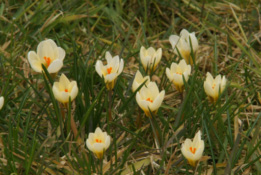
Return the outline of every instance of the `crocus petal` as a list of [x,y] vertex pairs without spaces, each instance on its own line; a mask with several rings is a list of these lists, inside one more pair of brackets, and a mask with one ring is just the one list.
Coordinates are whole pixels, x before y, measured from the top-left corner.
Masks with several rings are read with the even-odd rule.
[[172,81],[173,81],[173,73],[172,75],[169,68],[166,68],[166,74],[169,80]]
[[162,55],[162,50],[163,49],[159,48],[156,53],[156,58],[155,65],[154,66],[158,65],[159,61],[160,62]]
[[124,62],[122,58],[120,61],[120,63],[119,68],[117,73],[118,75],[121,74],[122,70],[123,72]]
[[143,111],[148,111],[149,103],[151,103],[147,101],[142,99],[139,92],[137,92],[136,96],[136,100],[138,104]]
[[107,149],[109,147],[110,143],[110,136],[107,136],[105,139],[105,149]]
[[165,91],[163,91],[165,90],[161,91],[160,95],[159,93],[158,95],[150,106],[150,110],[153,111],[159,110],[158,109],[161,105],[163,101],[165,95]]
[[178,74],[175,73],[173,76],[173,80],[176,85],[182,86],[184,83],[183,84],[183,79],[182,75]]
[[214,91],[209,83],[205,81],[204,83],[204,87],[205,91],[208,96],[214,97],[215,94]]
[[105,79],[105,83],[110,82],[114,81],[113,80],[117,78],[117,73],[113,73],[109,74],[104,77]]
[[106,51],[105,56],[106,61],[107,59],[107,64],[109,64],[112,59],[112,54],[111,56],[110,52]]
[[59,59],[63,61],[65,57],[65,53],[66,54],[64,49],[60,47],[57,47],[58,52],[58,56],[57,59]]
[[33,70],[37,72],[42,72],[42,65],[40,59],[37,54],[33,51],[30,51],[28,54],[28,60]]
[[172,47],[174,50],[176,46],[180,38],[180,37],[176,35],[172,35],[169,37],[169,41],[172,46]]
[[103,66],[102,62],[99,60],[96,62],[95,69],[96,71],[99,75],[101,78],[103,75],[102,70]]
[[86,144],[88,148],[90,151],[94,151],[94,148],[93,143],[92,145],[89,139],[87,139]]
[[53,42],[50,39],[40,42],[37,48],[37,55],[41,58],[48,57],[53,60],[54,59],[54,55]]
[[49,73],[55,73],[59,71],[62,67],[63,66],[63,62],[61,60],[57,59],[55,60],[51,63],[47,69]]
[[72,102],[76,97],[78,93],[78,89],[77,84],[75,87],[74,85],[70,93],[71,99]]

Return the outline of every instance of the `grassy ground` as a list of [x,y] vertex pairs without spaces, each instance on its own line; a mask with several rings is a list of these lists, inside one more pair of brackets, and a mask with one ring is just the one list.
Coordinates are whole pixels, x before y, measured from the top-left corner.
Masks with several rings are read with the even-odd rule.
[[[5,104],[0,113],[0,174],[137,174],[260,174],[261,170],[260,154],[261,78],[260,32],[261,28],[260,3],[246,0],[222,1],[201,0],[200,2],[193,0],[140,0],[122,0],[98,1],[68,0],[44,1],[46,0],[26,1],[4,0],[0,2],[0,94],[5,97]],[[46,38],[51,38],[66,51],[64,66],[58,75],[64,73],[72,80],[76,80],[79,88],[79,94],[71,106],[65,121],[61,120],[60,104],[50,97],[50,85],[59,78],[46,80],[46,77],[33,71],[28,63],[27,56],[28,51],[35,50],[39,42]],[[149,120],[139,108],[131,89],[132,77],[138,69],[143,70],[139,59],[139,50],[142,45],[163,49],[163,57],[152,79],[156,81],[160,90],[165,89],[166,95],[158,114]],[[200,46],[197,55],[197,63],[186,86],[186,92],[183,100],[166,76],[164,69],[180,59],[172,52],[168,37],[172,34],[178,34],[183,28],[195,32]],[[123,58],[125,63],[124,71],[118,79],[113,95],[112,111],[113,121],[108,123],[108,93],[102,80],[95,71],[94,65],[97,60],[104,57],[106,50]],[[103,161],[99,161],[83,144],[77,144],[70,130],[68,117],[74,117],[82,139],[86,140],[89,132],[93,132],[98,125],[113,138]],[[182,144],[186,138],[193,138],[198,129],[202,131],[205,144],[205,150],[202,158],[196,169],[190,166],[182,155],[180,149]],[[227,88],[215,106],[209,102],[203,88],[206,72],[210,72],[214,75],[221,74],[226,76],[228,80]],[[142,116],[142,127],[138,129],[135,122],[138,115]],[[158,133],[158,140],[154,139],[153,130]]]

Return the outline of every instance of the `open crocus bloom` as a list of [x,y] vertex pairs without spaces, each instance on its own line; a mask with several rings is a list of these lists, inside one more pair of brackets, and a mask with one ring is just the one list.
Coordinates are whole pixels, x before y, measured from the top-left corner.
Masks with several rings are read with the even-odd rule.
[[120,75],[123,70],[124,63],[123,59],[120,59],[119,56],[116,56],[112,57],[112,55],[108,52],[106,52],[105,56],[107,63],[107,65],[103,65],[102,61],[98,60],[96,63],[95,67],[96,71],[99,75],[100,77],[104,77],[105,83],[108,90],[112,90],[113,89],[116,82],[117,77]]
[[59,80],[59,82],[55,82],[53,85],[53,89],[52,87],[53,93],[55,98],[62,103],[68,103],[69,101],[69,97],[71,97],[71,101],[73,101],[77,95],[78,93],[78,89],[76,81],[72,81],[70,82],[67,77],[63,74],[62,74]]
[[[185,29],[184,29],[180,32],[180,36],[175,35],[171,35],[169,38],[169,40],[171,44],[175,54],[178,54],[178,51],[188,64],[189,64],[193,65],[193,61],[190,55],[192,50],[193,50],[195,56],[195,54],[198,48],[198,43],[197,39],[195,35],[195,32],[190,33]],[[190,41],[191,39],[191,43],[190,45]],[[192,44],[192,49],[191,47]]]
[[86,144],[89,150],[93,152],[97,157],[97,158],[102,159],[103,155],[103,154],[108,148],[110,144],[110,136],[106,134],[108,133],[106,132],[102,132],[102,130],[98,127],[97,127],[94,133],[89,133],[88,139],[86,140]]
[[28,56],[28,60],[33,70],[37,72],[41,72],[43,71],[42,66],[43,64],[45,66],[49,73],[56,73],[62,68],[63,64],[63,60],[65,56],[65,51],[61,47],[57,47],[56,43],[52,40],[50,38],[39,43],[38,47],[37,48],[37,53],[34,51],[29,51]]
[[184,157],[188,160],[189,164],[195,167],[196,164],[198,160],[202,157],[204,149],[204,142],[205,141],[201,140],[201,133],[202,132],[198,131],[193,140],[192,142],[191,139],[186,139],[184,143],[182,144],[181,151]]
[[137,92],[136,96],[136,100],[141,109],[145,112],[146,116],[151,117],[151,111],[154,115],[156,114],[159,107],[160,107],[165,95],[165,91],[163,89],[159,94],[159,90],[155,82],[149,82],[147,86],[143,86],[139,92]]
[[4,97],[2,95],[0,98],[0,110],[1,110],[4,104]]
[[179,92],[183,92],[184,88],[183,75],[186,82],[187,82],[191,73],[191,66],[186,64],[185,60],[182,60],[178,63],[180,64],[172,63],[170,69],[168,68],[166,68],[166,74],[170,81],[173,82]]
[[157,68],[156,67],[160,61],[162,56],[162,49],[160,48],[156,51],[153,47],[149,47],[147,50],[146,48],[142,46],[140,50],[140,56],[141,62],[146,72],[148,68],[149,71],[153,71]]
[[132,91],[135,92],[145,81],[145,83],[147,86],[150,81],[150,77],[148,76],[143,77],[139,70],[138,70],[135,75],[135,77],[133,81],[132,87]]
[[205,81],[204,84],[204,88],[206,93],[209,97],[211,101],[211,102],[215,103],[217,100],[219,96],[219,93],[222,93],[225,88],[226,84],[226,80],[225,76],[221,77],[221,75],[216,76],[215,80],[212,75],[208,72],[207,71],[207,76]]

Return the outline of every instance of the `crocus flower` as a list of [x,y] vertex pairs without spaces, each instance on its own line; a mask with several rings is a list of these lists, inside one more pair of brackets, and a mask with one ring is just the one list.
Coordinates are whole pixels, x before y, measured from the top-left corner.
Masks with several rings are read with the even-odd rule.
[[[185,29],[184,29],[180,32],[180,36],[175,35],[171,35],[169,38],[169,40],[171,44],[175,54],[178,54],[178,51],[188,64],[189,64],[193,65],[193,61],[190,55],[191,55],[191,51],[193,50],[195,56],[195,54],[198,48],[198,43],[197,39],[195,35],[195,32],[190,33]],[[190,41],[191,39],[191,43],[190,45]],[[192,44],[192,49],[191,47]]]
[[188,161],[188,162],[190,165],[195,167],[198,160],[202,157],[204,149],[204,142],[205,141],[201,140],[201,133],[202,132],[198,131],[193,140],[192,142],[191,139],[186,139],[184,143],[183,143],[181,147],[181,151],[183,155]]
[[59,82],[55,82],[53,85],[53,89],[52,87],[53,93],[55,98],[62,103],[68,103],[69,101],[69,97],[71,97],[71,101],[73,101],[77,95],[78,93],[78,89],[76,81],[72,81],[70,82],[67,77],[63,74],[62,74],[59,80]]
[[147,86],[150,81],[150,77],[148,76],[143,77],[139,70],[138,70],[135,75],[135,77],[133,81],[132,87],[132,91],[135,92],[140,86],[142,83],[143,85],[144,81]]
[[173,82],[179,92],[183,92],[184,88],[183,76],[184,76],[184,80],[187,82],[191,73],[191,66],[186,64],[185,60],[182,60],[178,63],[180,64],[172,63],[170,69],[168,68],[166,68],[166,74],[170,81]]
[[62,68],[63,64],[63,60],[65,56],[65,51],[61,47],[57,47],[56,43],[52,40],[50,38],[39,43],[38,47],[37,48],[37,53],[34,51],[29,51],[28,56],[28,60],[33,70],[37,72],[43,72],[42,65],[44,65],[49,73],[56,73]]
[[4,104],[4,97],[2,95],[0,98],[0,110],[1,110]]
[[98,127],[97,127],[94,133],[89,133],[88,139],[86,140],[86,144],[89,150],[93,152],[97,157],[97,158],[102,159],[104,153],[108,148],[110,144],[110,136],[106,134],[108,133],[106,132],[102,132],[102,130]]
[[104,77],[105,83],[108,90],[112,90],[114,88],[116,81],[117,77],[120,75],[123,70],[124,63],[123,59],[120,59],[119,56],[116,56],[112,57],[112,55],[108,52],[106,52],[105,56],[106,62],[107,60],[107,65],[103,65],[102,61],[98,60],[96,63],[95,67],[96,71],[99,75],[100,77]]
[[140,50],[140,56],[141,62],[146,72],[148,68],[149,71],[153,71],[157,68],[156,67],[160,61],[162,56],[162,49],[160,48],[156,51],[153,47],[149,47],[147,50],[146,48],[142,46]]
[[157,112],[159,107],[160,107],[165,95],[165,91],[163,90],[160,92],[155,82],[149,82],[147,86],[143,86],[139,92],[137,92],[136,96],[136,100],[141,109],[145,112],[146,116],[151,117],[151,112],[155,115]]
[[207,76],[205,81],[204,83],[204,87],[205,91],[209,98],[210,98],[211,102],[215,103],[217,100],[220,94],[224,91],[226,84],[226,80],[225,76],[221,77],[221,75],[216,76],[215,80],[212,75],[208,72],[207,71]]

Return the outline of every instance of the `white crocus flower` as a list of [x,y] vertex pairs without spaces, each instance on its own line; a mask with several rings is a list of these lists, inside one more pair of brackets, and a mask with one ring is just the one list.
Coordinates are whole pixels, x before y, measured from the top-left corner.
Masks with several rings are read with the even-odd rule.
[[221,92],[222,93],[224,91],[226,84],[226,80],[225,76],[221,77],[221,75],[216,76],[215,80],[212,75],[208,72],[207,71],[207,76],[205,81],[204,84],[204,88],[206,93],[209,97],[211,101],[211,102],[215,103],[217,100]]
[[149,72],[153,71],[157,68],[156,67],[159,63],[161,59],[162,55],[162,49],[160,48],[156,51],[153,47],[149,47],[147,50],[146,48],[142,46],[140,50],[140,56],[141,62],[145,70],[145,71],[149,70]]
[[89,133],[88,139],[86,140],[86,144],[89,150],[93,152],[97,157],[97,158],[102,159],[103,157],[104,152],[107,150],[110,144],[110,136],[106,133],[108,132],[102,132],[102,130],[98,127],[97,127],[94,133]]
[[145,81],[145,85],[149,85],[148,84],[150,81],[150,77],[148,76],[143,77],[139,70],[138,70],[135,75],[135,77],[133,81],[132,87],[132,91],[135,92]]
[[186,64],[185,60],[182,60],[178,63],[180,64],[172,63],[170,69],[168,68],[166,68],[166,74],[169,80],[174,83],[174,84],[179,92],[183,92],[184,88],[183,75],[186,82],[187,82],[191,73],[191,66]]
[[136,96],[136,100],[141,109],[145,112],[146,116],[151,117],[151,112],[154,114],[156,114],[158,110],[158,109],[161,105],[165,95],[165,91],[163,90],[160,92],[155,82],[149,82],[147,86],[143,86],[139,92],[137,92]]
[[188,161],[190,165],[195,167],[198,160],[202,157],[204,149],[204,142],[205,141],[201,140],[201,133],[202,132],[198,131],[193,140],[192,142],[191,139],[186,139],[184,143],[183,143],[181,147],[181,151],[183,155]]
[[0,98],[0,110],[1,110],[4,104],[4,97],[2,95]]
[[70,82],[67,77],[63,74],[62,74],[59,80],[59,82],[55,82],[53,85],[53,88],[52,88],[54,96],[59,102],[64,103],[68,103],[69,101],[69,97],[71,97],[71,101],[73,101],[77,95],[78,93],[78,89],[76,81],[72,81]]
[[39,43],[38,47],[37,48],[37,53],[34,51],[29,51],[28,56],[28,60],[33,70],[37,72],[43,72],[42,65],[44,65],[49,73],[56,73],[61,69],[63,65],[63,61],[65,56],[65,51],[61,47],[57,47],[56,43],[52,40],[50,38]]
[[119,56],[116,56],[112,57],[112,55],[108,52],[106,52],[105,58],[107,62],[107,65],[103,65],[102,61],[98,60],[96,63],[95,67],[96,71],[99,75],[100,77],[104,77],[105,83],[108,90],[112,90],[113,89],[116,82],[117,77],[121,74],[122,70],[123,72],[124,63],[123,59],[120,59]]
[[[189,64],[193,65],[193,61],[191,57],[191,51],[193,50],[195,56],[198,49],[198,41],[195,35],[195,32],[190,33],[185,29],[184,29],[180,32],[180,36],[175,35],[171,35],[169,38],[169,40],[171,44],[173,49],[174,49],[174,53],[178,55],[178,51],[188,64]],[[190,41],[191,39],[191,43],[190,45]],[[191,47],[192,44],[192,49]]]

